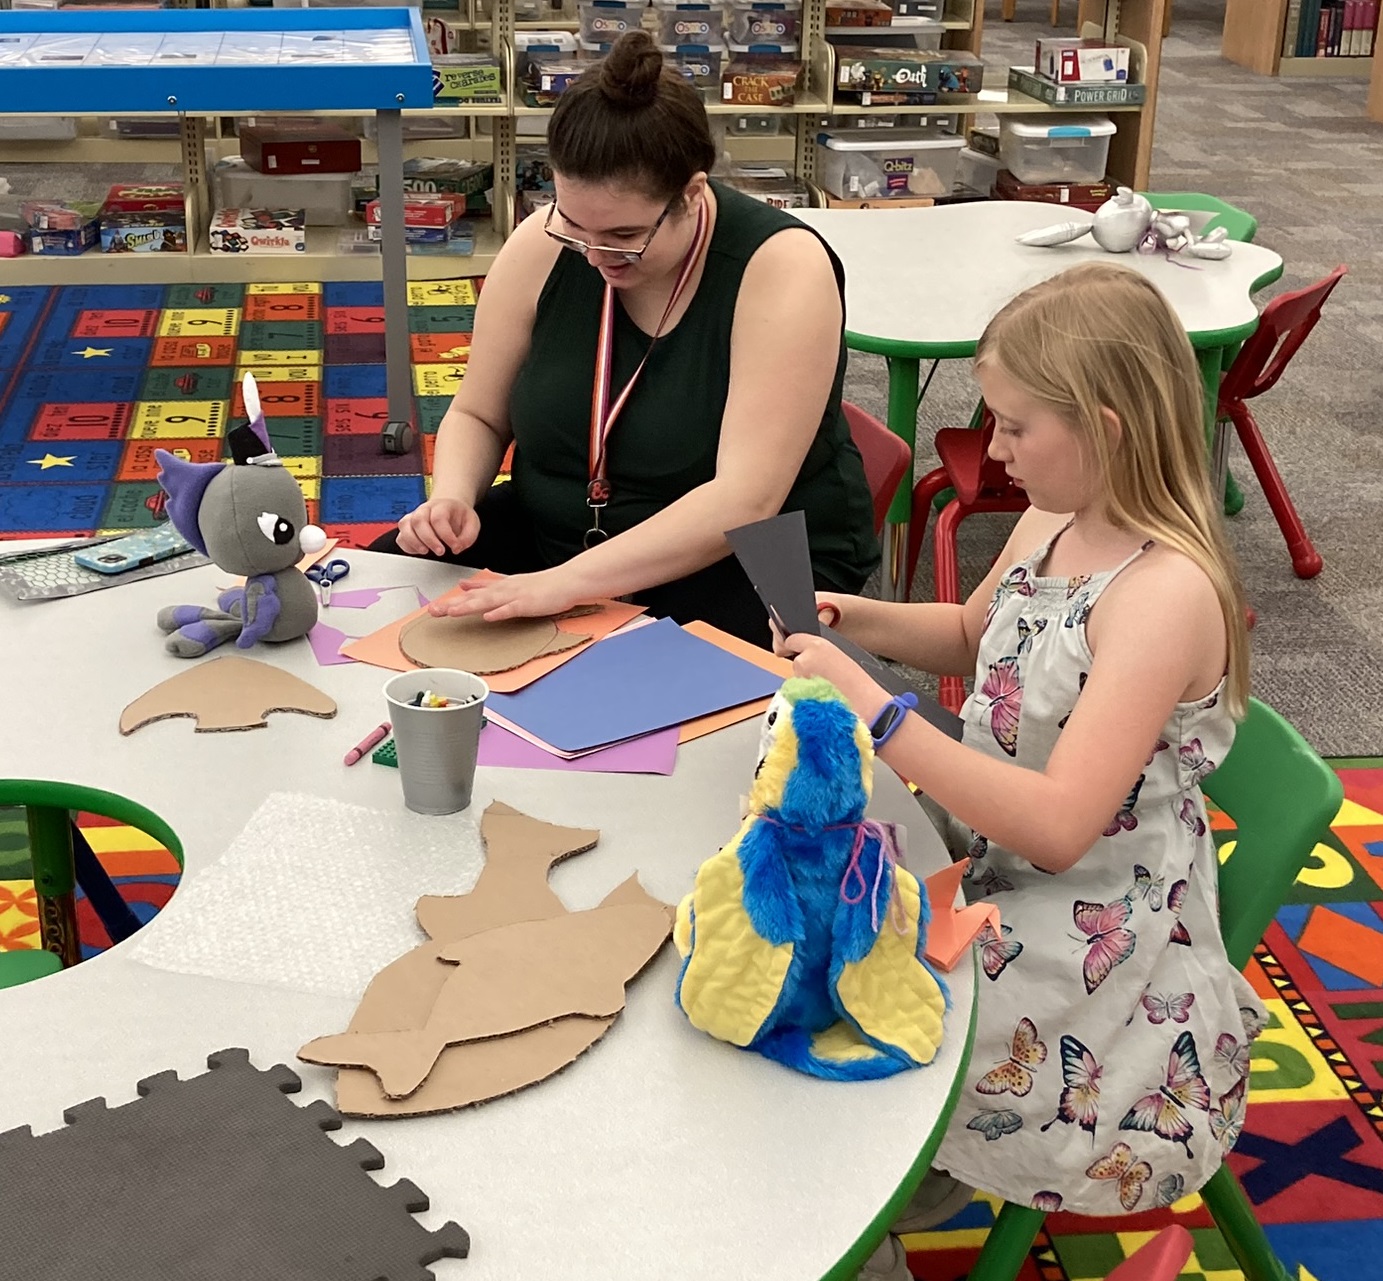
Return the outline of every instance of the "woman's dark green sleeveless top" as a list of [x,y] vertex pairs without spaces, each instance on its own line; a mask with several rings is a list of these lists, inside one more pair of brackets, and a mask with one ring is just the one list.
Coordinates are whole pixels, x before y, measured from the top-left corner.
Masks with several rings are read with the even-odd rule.
[[[805,225],[787,214],[719,184],[713,184],[718,212],[701,281],[683,318],[655,347],[607,442],[607,471],[613,494],[599,521],[611,534],[626,531],[713,478],[730,375],[732,321],[744,269],[757,248],[776,232]],[[510,420],[515,442],[512,476],[517,498],[534,529],[539,556],[552,565],[578,554],[591,521],[586,501],[591,397],[603,286],[599,273],[576,254],[562,251],[556,259],[538,300],[529,353],[518,374],[511,395]],[[805,512],[814,570],[832,584],[848,591],[858,591],[880,559],[873,530],[872,505],[860,459],[839,406],[846,355],[843,335],[834,380],[822,421],[783,509]],[[611,399],[616,399],[648,349],[651,341],[616,304]],[[843,295],[843,269],[833,253],[832,262]]]

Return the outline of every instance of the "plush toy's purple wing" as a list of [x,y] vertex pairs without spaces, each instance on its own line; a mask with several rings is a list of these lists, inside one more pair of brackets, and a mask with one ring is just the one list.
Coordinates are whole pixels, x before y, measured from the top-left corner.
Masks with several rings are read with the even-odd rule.
[[198,514],[206,489],[224,467],[223,463],[190,463],[164,450],[155,450],[155,460],[161,468],[156,478],[168,497],[166,508],[171,522],[181,535],[204,555],[208,553],[199,525]]

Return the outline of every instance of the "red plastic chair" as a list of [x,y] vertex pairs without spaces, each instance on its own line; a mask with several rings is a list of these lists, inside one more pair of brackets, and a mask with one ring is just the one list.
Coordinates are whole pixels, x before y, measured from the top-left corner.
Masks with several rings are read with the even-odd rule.
[[905,441],[876,418],[852,403],[842,401],[842,408],[853,440],[861,455],[868,485],[873,501],[875,534],[881,532],[888,510],[903,478],[911,473],[912,453]]
[[1349,269],[1342,264],[1314,286],[1278,296],[1265,307],[1255,333],[1245,342],[1221,382],[1218,415],[1232,421],[1287,544],[1296,576],[1310,579],[1321,571],[1323,562],[1305,530],[1253,416],[1245,402],[1274,386],[1289,362],[1319,320],[1323,304]]
[[[1026,493],[1009,479],[1003,464],[988,457],[988,450],[995,427],[994,417],[985,406],[978,429],[948,427],[937,432],[934,443],[941,465],[919,479],[912,493],[913,520],[909,532],[906,582],[912,584],[928,518],[934,499],[946,489],[954,489],[955,495],[938,516],[934,538],[935,599],[939,602],[960,603],[961,595],[956,537],[959,522],[969,515],[982,512],[1021,512],[1029,506]],[[959,677],[942,677],[938,696],[945,707],[957,713],[964,701],[964,683]]]
[[1165,1228],[1109,1274],[1107,1281],[1175,1281],[1189,1258],[1195,1242],[1188,1230],[1179,1224],[1172,1224]]

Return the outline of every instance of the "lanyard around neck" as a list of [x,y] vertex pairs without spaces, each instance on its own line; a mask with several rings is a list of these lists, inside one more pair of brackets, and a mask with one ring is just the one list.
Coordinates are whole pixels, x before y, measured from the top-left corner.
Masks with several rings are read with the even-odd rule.
[[625,405],[653,349],[694,271],[708,237],[709,219],[704,194],[698,210],[695,231],[668,302],[643,358],[613,404],[610,403],[614,321],[615,289],[607,282],[604,292],[597,346],[590,422],[588,506],[592,508],[594,524],[587,536],[587,546],[608,535],[598,527],[599,510],[608,503],[611,491],[607,475],[607,443],[612,427]]

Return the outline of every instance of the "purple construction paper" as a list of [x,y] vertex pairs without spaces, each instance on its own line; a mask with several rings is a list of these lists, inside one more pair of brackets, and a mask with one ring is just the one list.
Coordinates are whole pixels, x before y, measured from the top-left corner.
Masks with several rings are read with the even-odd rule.
[[488,766],[569,771],[659,774],[672,774],[676,761],[679,733],[675,726],[572,759],[557,757],[492,722],[487,722],[481,733],[477,763]]
[[320,621],[306,634],[309,644],[319,665],[326,666],[347,664],[356,661],[340,653],[340,646],[349,640],[358,639]]
[[498,714],[560,750],[571,752],[612,744],[771,695],[779,689],[784,679],[685,631],[669,618],[602,639],[532,684],[512,694],[491,693],[489,703]]
[[419,606],[425,606],[429,600],[418,590],[405,585],[365,589],[343,590],[336,589],[332,592],[330,606],[324,608],[340,608],[367,609],[380,601],[385,593],[397,590],[414,590],[419,598]]

